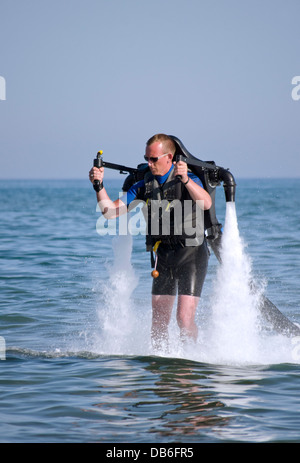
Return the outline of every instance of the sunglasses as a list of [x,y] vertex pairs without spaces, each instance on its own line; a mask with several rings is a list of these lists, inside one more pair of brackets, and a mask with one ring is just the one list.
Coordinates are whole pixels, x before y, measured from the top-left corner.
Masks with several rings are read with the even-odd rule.
[[148,158],[145,154],[144,158],[147,163],[152,162],[150,163],[155,163],[161,158],[168,155],[170,153],[166,153],[158,157],[150,157]]

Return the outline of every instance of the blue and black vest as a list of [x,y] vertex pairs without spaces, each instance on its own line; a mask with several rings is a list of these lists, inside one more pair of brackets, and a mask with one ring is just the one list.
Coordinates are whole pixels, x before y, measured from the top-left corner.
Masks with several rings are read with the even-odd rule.
[[184,246],[186,245],[186,239],[194,240],[194,245],[198,245],[203,242],[204,234],[204,229],[203,210],[199,208],[191,197],[183,184],[174,174],[174,169],[172,169],[165,183],[160,184],[151,172],[147,172],[144,177],[144,185],[138,193],[137,198],[143,200],[145,204],[143,211],[147,226],[146,243],[146,247],[148,251],[152,250],[155,243],[160,242],[172,246],[179,243]]

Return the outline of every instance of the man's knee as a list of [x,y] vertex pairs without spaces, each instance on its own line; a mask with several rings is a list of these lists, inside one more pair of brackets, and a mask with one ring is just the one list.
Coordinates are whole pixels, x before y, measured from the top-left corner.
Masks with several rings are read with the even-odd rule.
[[177,314],[177,322],[179,327],[183,329],[190,329],[194,326],[195,322],[195,316],[199,298],[194,297],[190,296],[179,296]]

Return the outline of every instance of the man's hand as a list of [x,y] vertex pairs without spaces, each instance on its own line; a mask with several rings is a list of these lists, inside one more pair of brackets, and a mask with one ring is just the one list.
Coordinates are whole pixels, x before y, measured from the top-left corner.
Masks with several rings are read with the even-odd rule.
[[183,183],[186,183],[188,180],[188,175],[187,171],[188,167],[187,168],[187,163],[183,161],[178,161],[180,162],[173,162],[175,168],[174,172],[175,176],[180,176]]
[[95,180],[99,180],[100,183],[104,182],[103,181],[104,173],[104,169],[102,166],[101,168],[93,167],[89,172],[89,178],[92,184]]

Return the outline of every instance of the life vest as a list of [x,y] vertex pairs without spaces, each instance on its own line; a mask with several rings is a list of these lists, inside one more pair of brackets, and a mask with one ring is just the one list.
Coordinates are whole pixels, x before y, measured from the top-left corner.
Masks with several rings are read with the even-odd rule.
[[161,185],[150,171],[146,172],[144,179],[144,187],[137,196],[145,202],[143,211],[147,226],[146,241],[146,248],[150,252],[158,241],[172,246],[180,242],[184,247],[189,239],[189,245],[198,245],[203,242],[204,232],[204,227],[203,212],[191,197],[181,181],[175,177],[174,169],[172,169],[165,183]]
[[[174,157],[175,162],[180,155],[186,158],[189,168],[201,181],[204,188],[210,195],[212,200],[212,205],[209,209],[204,211],[204,220],[205,236],[217,257],[220,262],[221,258],[220,253],[220,243],[222,235],[222,225],[218,220],[216,216],[216,207],[215,203],[216,193],[216,188],[223,180],[226,201],[234,201],[235,189],[235,183],[232,174],[227,170],[216,165],[214,161],[202,161],[191,154],[177,137],[170,135],[174,142],[176,147],[176,151]],[[127,176],[123,184],[123,191],[126,192],[135,183],[145,178],[146,173],[150,171],[148,164],[143,163],[138,165],[134,173],[132,172]]]

